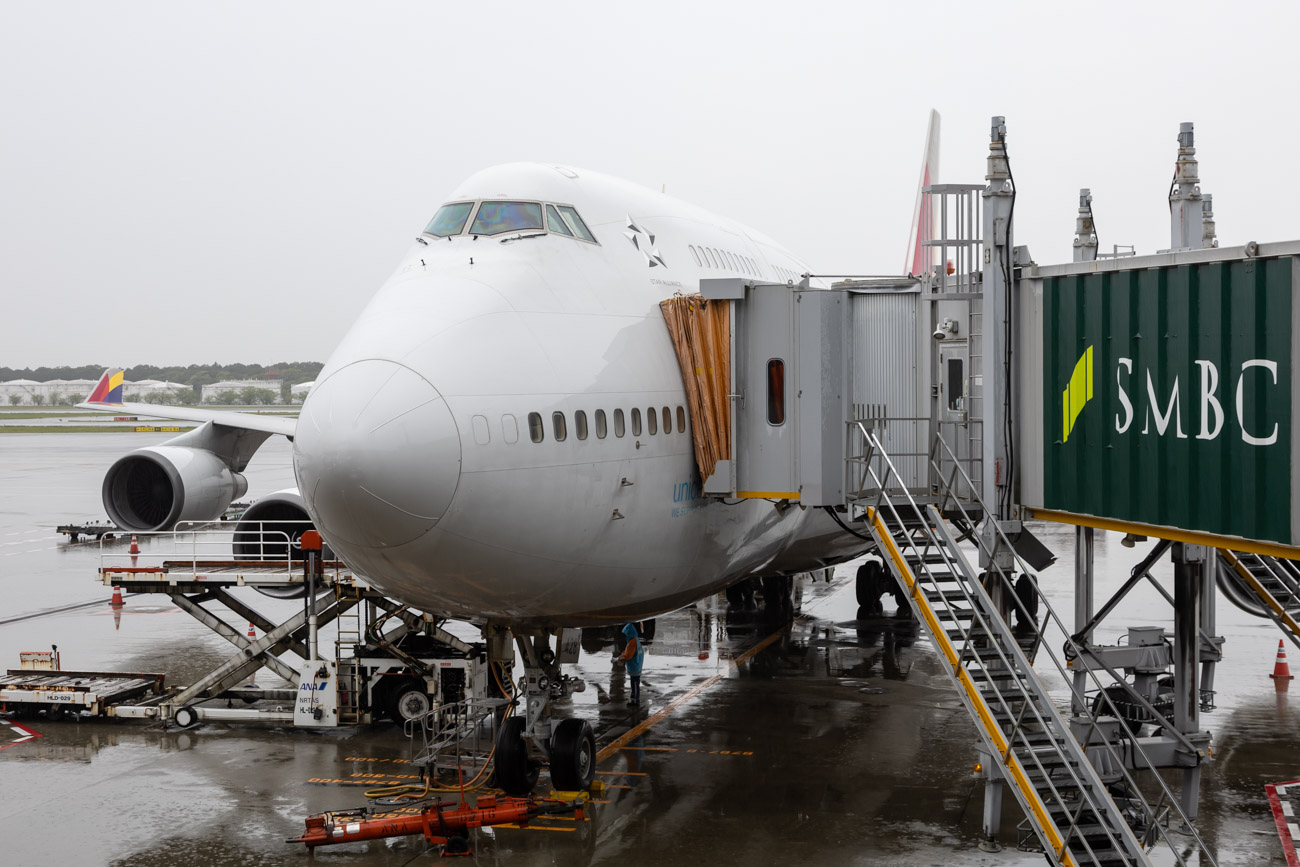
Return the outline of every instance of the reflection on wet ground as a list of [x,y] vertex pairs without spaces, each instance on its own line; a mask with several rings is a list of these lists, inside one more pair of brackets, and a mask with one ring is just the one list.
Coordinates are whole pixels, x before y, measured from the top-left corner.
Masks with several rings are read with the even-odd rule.
[[[586,632],[577,672],[591,688],[559,704],[556,714],[591,719],[607,755],[598,770],[608,789],[586,823],[549,819],[530,829],[482,829],[474,837],[475,862],[488,864],[745,863],[1040,865],[1043,856],[1012,849],[992,855],[978,850],[981,789],[971,778],[976,736],[927,639],[909,619],[858,611],[849,564],[834,581],[799,582],[792,607],[731,607],[717,597],[657,619],[646,665],[643,707],[628,708],[626,674],[611,662],[613,635]],[[409,746],[394,725],[318,731],[208,723],[183,733],[137,722],[36,720],[23,723],[42,736],[20,742],[20,733],[0,724],[0,817],[4,864],[268,865],[313,863],[304,848],[283,841],[300,833],[308,813],[359,806],[368,787],[412,780]],[[1219,709],[1205,718],[1216,738],[1203,789],[1200,828],[1224,865],[1283,863],[1262,787],[1266,781],[1300,778],[1297,716],[1268,680],[1278,636],[1272,629],[1221,605],[1219,631],[1229,638],[1219,676]],[[18,540],[0,573],[0,619],[109,596],[93,579],[98,548],[60,545],[43,529],[67,519],[96,515],[99,473],[138,436],[109,448],[105,434],[89,436],[90,453],[63,463],[58,451],[31,442],[21,464],[0,463],[0,489],[21,492],[0,502],[0,542]],[[0,667],[16,666],[18,651],[59,645],[66,662],[85,668],[168,672],[169,682],[185,683],[229,656],[229,646],[158,596],[130,597],[116,619],[107,604],[0,625]],[[421,837],[321,849],[314,857],[322,863],[380,865],[420,863],[430,857]],[[1071,612],[1072,531],[1050,527],[1042,534],[1062,558],[1044,577],[1058,610]],[[1107,586],[1117,586],[1143,552],[1124,549],[1098,545],[1098,568]],[[1169,623],[1154,593],[1107,626],[1107,641],[1133,623]],[[259,453],[270,490],[287,476],[287,451]],[[1013,845],[1019,810],[1007,798],[1001,840]]]

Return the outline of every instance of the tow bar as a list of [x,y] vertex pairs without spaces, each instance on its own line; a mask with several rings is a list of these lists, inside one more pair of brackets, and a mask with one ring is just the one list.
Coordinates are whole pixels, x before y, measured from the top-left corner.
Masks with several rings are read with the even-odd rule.
[[524,825],[537,816],[571,813],[580,821],[584,819],[585,800],[580,797],[573,800],[535,799],[480,795],[472,808],[466,801],[440,801],[425,805],[418,813],[398,815],[364,808],[315,814],[305,820],[306,827],[303,834],[286,842],[302,842],[311,850],[318,846],[347,843],[398,836],[422,834],[430,844],[444,846],[443,855],[471,855],[467,839],[468,830],[477,827],[513,823]]

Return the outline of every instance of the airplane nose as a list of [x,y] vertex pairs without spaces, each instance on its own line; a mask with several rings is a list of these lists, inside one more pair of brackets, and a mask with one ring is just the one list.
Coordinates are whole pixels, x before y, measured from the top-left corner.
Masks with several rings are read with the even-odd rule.
[[303,406],[294,443],[295,468],[304,499],[321,532],[331,541],[373,548],[387,548],[409,543],[426,533],[445,512],[455,492],[460,476],[461,446],[454,419],[444,399],[429,382],[410,368],[388,360],[368,359],[346,365],[312,388]]

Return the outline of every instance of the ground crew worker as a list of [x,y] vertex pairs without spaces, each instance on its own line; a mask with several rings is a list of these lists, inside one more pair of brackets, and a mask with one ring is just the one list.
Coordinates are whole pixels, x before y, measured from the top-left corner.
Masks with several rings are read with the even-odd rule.
[[629,707],[639,704],[639,691],[644,655],[644,649],[635,624],[629,622],[623,627],[622,632],[627,639],[627,643],[621,655],[616,655],[616,661],[624,661],[626,665],[626,671],[631,680],[631,697],[628,702]]

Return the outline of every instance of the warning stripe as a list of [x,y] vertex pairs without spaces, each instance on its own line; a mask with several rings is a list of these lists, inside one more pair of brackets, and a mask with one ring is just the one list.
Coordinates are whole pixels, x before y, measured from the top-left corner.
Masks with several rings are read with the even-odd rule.
[[1296,844],[1300,837],[1300,832],[1295,823],[1286,821],[1290,811],[1285,808],[1292,806],[1289,802],[1282,802],[1280,796],[1288,793],[1288,788],[1292,786],[1300,786],[1300,781],[1291,781],[1284,783],[1266,784],[1265,788],[1282,847],[1289,867],[1300,867],[1300,856],[1297,855]]

